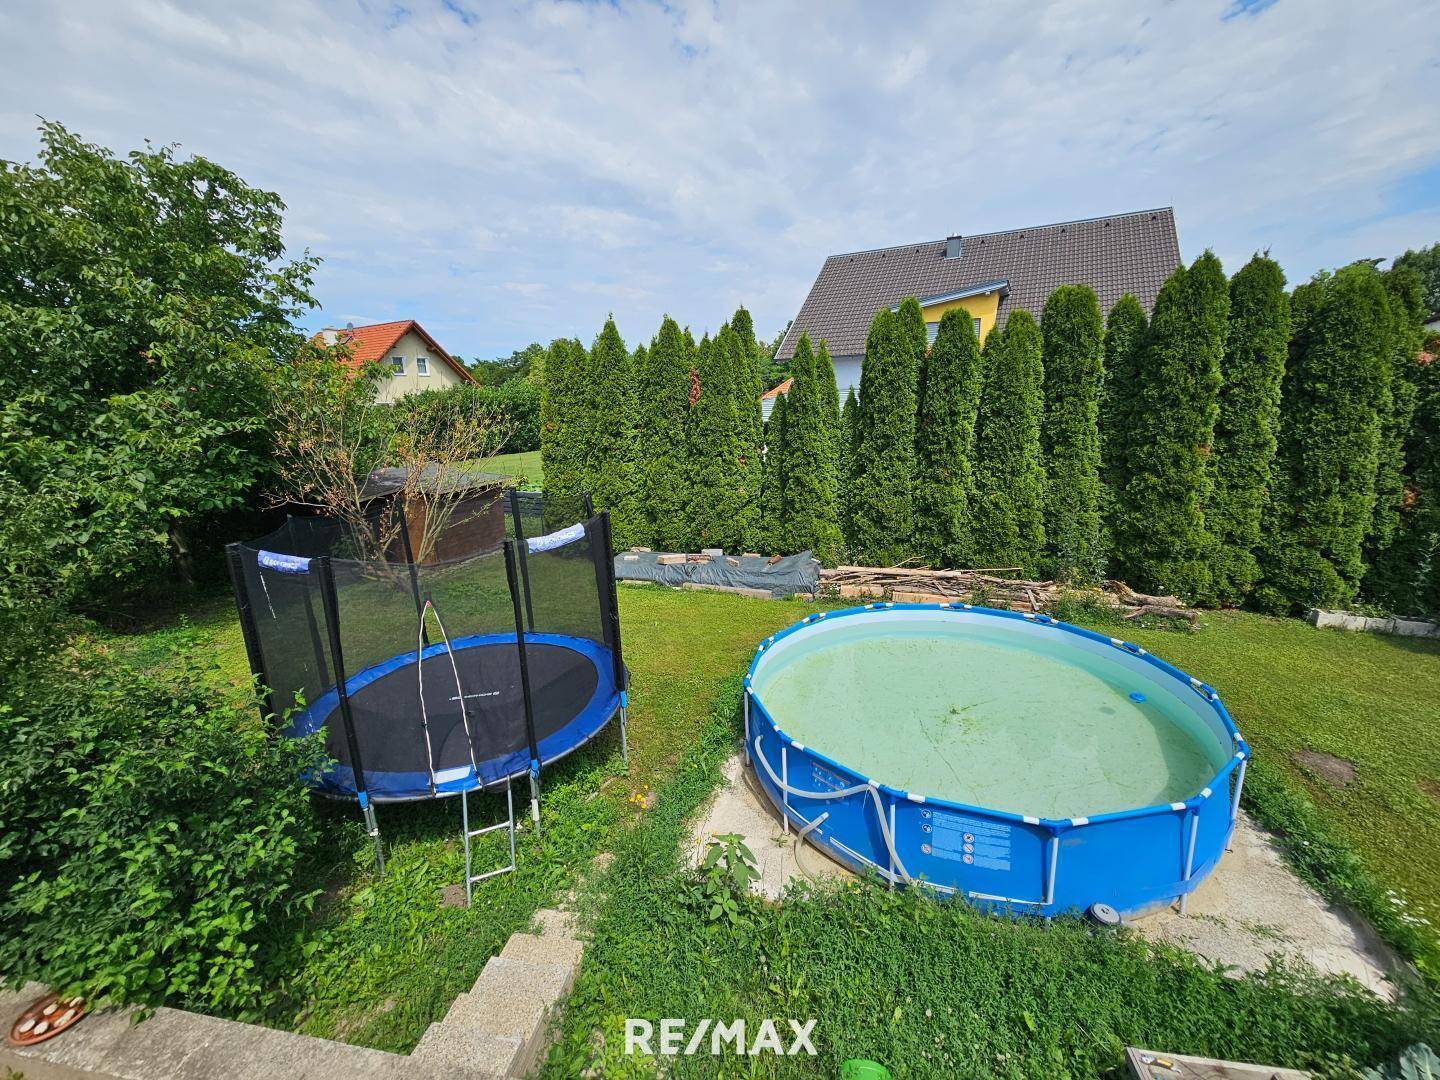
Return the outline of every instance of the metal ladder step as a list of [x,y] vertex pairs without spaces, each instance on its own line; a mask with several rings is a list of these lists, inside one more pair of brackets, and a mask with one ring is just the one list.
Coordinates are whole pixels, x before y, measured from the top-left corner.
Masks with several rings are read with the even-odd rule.
[[[469,827],[468,790],[462,791],[462,839],[464,848],[466,901],[468,907],[473,900],[473,888],[475,884],[498,875],[516,871],[516,825],[512,781],[506,778],[506,820],[473,830]],[[504,829],[509,833],[509,864],[478,874],[472,873],[472,838]]]

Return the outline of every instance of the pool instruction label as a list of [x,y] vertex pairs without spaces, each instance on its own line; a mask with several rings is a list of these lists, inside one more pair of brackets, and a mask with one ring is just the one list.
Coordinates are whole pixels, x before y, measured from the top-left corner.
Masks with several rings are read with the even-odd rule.
[[1011,826],[928,807],[921,811],[922,849],[924,853],[985,869],[1008,871],[1011,867]]

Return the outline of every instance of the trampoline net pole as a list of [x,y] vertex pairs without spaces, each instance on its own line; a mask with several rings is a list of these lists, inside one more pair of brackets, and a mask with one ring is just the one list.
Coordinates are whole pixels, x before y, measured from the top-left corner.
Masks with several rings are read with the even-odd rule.
[[[520,505],[520,494],[517,488],[512,487],[508,492],[515,535],[515,544],[520,565],[520,572],[519,576],[523,593],[526,621],[525,625],[533,630],[535,623],[532,598],[526,565],[527,545]],[[521,632],[523,628],[517,624],[517,633]]]
[[507,540],[503,545],[515,623],[517,652],[527,742],[530,754],[531,814],[538,839],[540,831],[539,801],[540,787],[540,762],[534,717],[534,708],[527,656],[525,622],[521,604],[521,593],[524,576],[523,555],[518,566],[516,549],[524,550],[523,540]]
[[612,656],[615,682],[620,694],[619,720],[623,762],[628,765],[628,677],[623,661],[618,610],[618,593],[615,576],[612,531],[609,511],[603,510],[589,522],[593,528],[591,541],[596,573],[596,586],[601,606],[603,629]]
[[270,723],[275,715],[275,710],[253,613],[244,577],[241,546],[238,542],[225,545],[227,564],[232,580],[243,639],[252,674],[256,681],[257,703],[264,721]]
[[366,787],[361,756],[350,707],[339,625],[338,603],[331,560],[327,555],[317,558],[320,589],[330,642],[339,712],[342,720],[359,802],[368,832],[374,841],[378,872],[384,876],[384,857],[379,827]]

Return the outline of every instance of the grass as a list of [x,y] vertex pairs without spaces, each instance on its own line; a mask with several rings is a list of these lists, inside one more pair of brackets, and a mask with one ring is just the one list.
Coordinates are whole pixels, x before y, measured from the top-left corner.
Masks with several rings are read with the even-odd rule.
[[[1170,1039],[1173,1049],[1262,1050],[1300,1063],[1302,1043],[1333,1058],[1349,1039],[1360,1057],[1377,1057],[1414,1031],[1366,1001],[1289,974],[1241,983],[1219,979],[1184,956],[1094,935],[1078,925],[1016,926],[908,900],[826,893],[758,915],[766,935],[741,941],[716,935],[668,889],[686,817],[710,792],[733,739],[734,679],[759,639],[814,609],[812,605],[630,586],[620,591],[626,658],[633,672],[631,769],[622,776],[613,732],[546,775],[544,842],[524,833],[519,872],[486,884],[473,911],[439,906],[440,889],[461,879],[456,803],[381,807],[392,866],[377,879],[352,806],[329,806],[335,857],[317,869],[329,889],[286,995],[291,1007],[271,1023],[389,1050],[407,1050],[512,932],[568,888],[598,850],[621,852],[597,933],[552,1071],[572,1066],[589,1051],[588,1032],[625,1016],[785,1016],[820,1008],[827,1056],[869,1050],[920,1066],[924,1037],[970,1047],[965,1058],[933,1061],[937,1073],[961,1061],[976,1075],[1032,1075],[1058,1051],[1081,1076],[1111,1067],[1115,1039]],[[1127,625],[1123,634],[1217,687],[1257,754],[1247,801],[1263,818],[1292,832],[1302,867],[1384,925],[1388,888],[1409,902],[1393,910],[1387,936],[1413,932],[1412,954],[1435,956],[1432,897],[1440,895],[1439,805],[1430,792],[1440,773],[1440,645],[1413,640],[1316,630],[1296,621],[1215,612],[1199,632]],[[157,664],[177,644],[214,651],[218,677],[240,688],[249,673],[228,598],[198,606],[188,624],[125,638],[116,645]],[[1309,775],[1290,755],[1308,747],[1353,761],[1357,780],[1340,791]],[[642,815],[625,798],[647,785],[661,796],[655,809]],[[1117,632],[1093,611],[1071,616]],[[923,1017],[938,1001],[954,1015]]]
[[486,459],[483,463],[484,470],[495,474],[515,476],[527,484],[538,488],[543,480],[543,472],[540,450],[526,452],[502,454]]

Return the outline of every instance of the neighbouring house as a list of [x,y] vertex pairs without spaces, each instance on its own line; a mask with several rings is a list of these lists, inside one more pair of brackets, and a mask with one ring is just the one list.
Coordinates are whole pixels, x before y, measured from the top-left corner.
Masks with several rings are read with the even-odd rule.
[[[1173,208],[1169,207],[1042,226],[972,235],[951,235],[945,239],[835,255],[827,258],[776,354],[779,360],[791,359],[802,332],[816,345],[824,340],[830,351],[842,400],[851,388],[857,391],[868,328],[876,312],[914,295],[920,302],[932,342],[944,313],[957,307],[970,314],[982,343],[992,328],[1003,327],[1011,311],[1026,309],[1038,318],[1049,295],[1061,284],[1083,284],[1095,289],[1105,314],[1125,293],[1132,293],[1150,313],[1164,281],[1181,263]],[[761,411],[768,417],[774,398],[768,394]]]
[[415,320],[401,320],[363,326],[324,329],[313,339],[319,343],[344,346],[349,354],[345,362],[352,370],[372,361],[382,362],[389,371],[389,378],[382,384],[378,400],[384,403],[392,403],[407,395],[430,389],[439,389],[474,381],[468,370],[456,360]]

